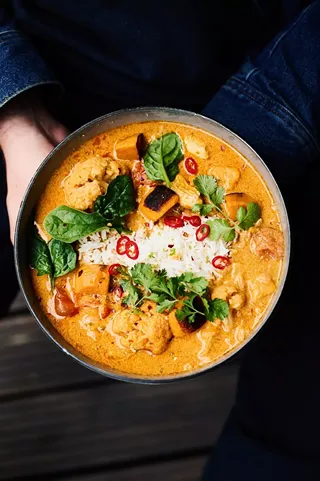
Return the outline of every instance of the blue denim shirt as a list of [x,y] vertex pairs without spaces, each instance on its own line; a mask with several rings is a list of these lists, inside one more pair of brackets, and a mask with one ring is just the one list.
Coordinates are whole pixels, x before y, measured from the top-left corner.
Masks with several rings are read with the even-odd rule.
[[[0,106],[27,89],[40,85],[61,83],[66,88],[68,105],[66,110],[77,113],[75,118],[70,117],[70,124],[80,124],[91,118],[117,108],[149,104],[167,105],[188,108],[196,111],[202,109],[227,79],[241,64],[247,54],[260,47],[287,21],[301,9],[306,2],[301,0],[242,0],[225,0],[218,2],[209,2],[202,0],[178,0],[174,2],[163,0],[155,13],[147,0],[113,2],[91,0],[89,9],[87,1],[67,2],[63,0],[43,0],[26,2],[19,0],[13,0],[10,8],[0,7]],[[80,112],[79,103],[84,107]]]

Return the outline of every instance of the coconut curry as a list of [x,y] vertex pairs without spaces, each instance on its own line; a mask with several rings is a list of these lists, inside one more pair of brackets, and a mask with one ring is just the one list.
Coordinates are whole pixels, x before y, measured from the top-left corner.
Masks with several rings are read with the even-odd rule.
[[87,141],[57,169],[44,190],[37,208],[31,260],[33,285],[42,308],[54,326],[70,344],[87,356],[122,372],[158,376],[190,371],[212,362],[242,343],[258,325],[273,297],[279,280],[284,252],[284,242],[277,207],[262,178],[248,161],[227,143],[209,133],[184,124],[165,122],[145,122],[122,126]]

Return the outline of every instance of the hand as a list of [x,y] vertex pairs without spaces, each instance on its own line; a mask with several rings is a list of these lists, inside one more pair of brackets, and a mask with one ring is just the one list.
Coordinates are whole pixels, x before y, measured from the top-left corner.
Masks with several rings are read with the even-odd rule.
[[7,107],[0,111],[0,144],[6,161],[7,181],[8,192],[7,197],[7,203],[10,225],[10,234],[11,240],[13,243],[15,224],[21,201],[29,182],[39,165],[55,146],[65,138],[68,133],[64,126],[54,120],[33,95],[24,94],[19,98],[15,99],[9,103]]

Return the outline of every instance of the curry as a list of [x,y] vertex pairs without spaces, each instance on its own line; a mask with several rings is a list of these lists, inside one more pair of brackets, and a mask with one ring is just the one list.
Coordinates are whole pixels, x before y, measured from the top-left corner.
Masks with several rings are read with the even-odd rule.
[[89,140],[63,162],[45,187],[37,207],[31,259],[33,285],[42,308],[54,326],[71,345],[88,357],[123,372],[149,376],[169,375],[193,370],[213,362],[242,343],[258,326],[276,291],[281,272],[284,249],[284,240],[277,207],[264,181],[248,160],[228,144],[208,132],[183,124],[157,121],[131,124],[114,129]]

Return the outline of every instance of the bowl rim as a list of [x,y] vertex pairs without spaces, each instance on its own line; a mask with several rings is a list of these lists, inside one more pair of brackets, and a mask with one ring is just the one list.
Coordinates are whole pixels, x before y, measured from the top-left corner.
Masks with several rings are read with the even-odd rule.
[[[274,311],[283,290],[286,280],[290,263],[291,247],[291,236],[289,218],[283,197],[278,185],[268,167],[258,153],[244,140],[230,129],[217,121],[201,114],[183,109],[164,107],[145,106],[141,107],[117,110],[101,116],[88,122],[71,133],[48,154],[36,170],[30,181],[22,199],[17,217],[14,238],[14,261],[19,285],[27,304],[28,308],[35,319],[38,325],[51,341],[61,350],[83,366],[106,377],[121,381],[142,384],[164,384],[187,380],[208,372],[219,366],[233,357],[255,337],[265,324]],[[118,371],[105,364],[99,363],[84,355],[63,338],[61,334],[54,328],[61,340],[57,340],[47,328],[43,325],[26,293],[20,267],[19,236],[25,207],[28,201],[29,195],[38,176],[56,154],[60,150],[72,140],[80,136],[84,138],[83,144],[94,136],[86,138],[84,134],[93,127],[109,119],[127,114],[142,113],[152,112],[195,117],[223,130],[235,139],[252,153],[255,158],[267,172],[271,180],[267,181],[259,171],[259,173],[270,191],[270,181],[278,194],[286,229],[286,256],[283,262],[281,275],[275,293],[266,313],[248,336],[234,348],[212,362],[201,367],[190,371],[162,376],[146,376]],[[188,121],[182,122],[171,120],[174,122],[188,125]],[[239,149],[229,143],[235,150]],[[213,132],[209,132],[213,135],[220,136]],[[145,122],[151,121],[146,118]],[[222,139],[227,143],[229,141]],[[133,121],[125,125],[135,122]],[[198,128],[190,124],[194,128]]]

